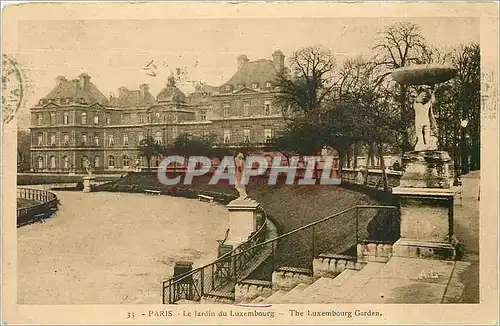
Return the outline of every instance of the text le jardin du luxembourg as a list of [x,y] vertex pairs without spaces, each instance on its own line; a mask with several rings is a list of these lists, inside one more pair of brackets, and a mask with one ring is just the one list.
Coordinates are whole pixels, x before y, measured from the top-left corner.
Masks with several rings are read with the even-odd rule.
[[[149,310],[141,314],[143,317],[152,318],[172,318],[179,317],[208,320],[212,318],[218,319],[223,318],[244,318],[261,317],[273,319],[277,316],[284,317],[301,318],[320,317],[344,319],[354,318],[352,317],[364,318],[381,317],[383,316],[380,311],[368,309],[357,309],[353,310],[343,309],[323,309],[318,307],[309,309],[289,309],[278,311],[273,310],[271,305],[244,305],[242,306],[236,305],[232,308],[210,309],[202,309],[198,308],[177,310]],[[132,312],[128,312],[127,319],[136,317],[136,313]]]

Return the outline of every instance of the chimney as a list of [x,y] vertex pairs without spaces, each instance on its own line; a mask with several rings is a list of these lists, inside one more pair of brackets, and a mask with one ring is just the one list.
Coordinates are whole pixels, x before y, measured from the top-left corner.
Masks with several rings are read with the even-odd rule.
[[276,50],[272,55],[275,68],[280,72],[284,69],[284,59],[285,57],[281,51],[282,50]]
[[146,95],[149,91],[149,85],[147,84],[141,84],[139,88],[140,90],[141,98],[144,99]]
[[128,91],[129,90],[125,87],[120,87],[118,91],[119,91],[119,95],[118,96],[119,98],[123,98],[127,97]]
[[237,61],[237,66],[238,70],[246,63],[250,60],[248,58],[245,54],[241,54],[243,55],[238,56]]
[[90,76],[88,74],[84,73],[83,73],[78,76],[79,80],[80,87],[83,89],[88,85],[89,85],[90,81]]
[[64,76],[57,76],[56,79],[57,84],[60,84],[67,81],[66,77]]

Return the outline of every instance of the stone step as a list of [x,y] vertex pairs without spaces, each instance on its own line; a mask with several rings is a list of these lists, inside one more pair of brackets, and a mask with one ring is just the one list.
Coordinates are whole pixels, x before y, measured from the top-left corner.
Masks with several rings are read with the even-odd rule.
[[200,304],[200,301],[196,301],[184,299],[181,299],[174,303],[177,304]]
[[254,299],[249,303],[255,304],[262,303],[266,298],[267,297],[259,296],[258,297]]
[[279,303],[295,303],[297,299],[297,298],[301,298],[305,289],[309,287],[309,284],[301,283],[295,287],[291,290],[286,293],[281,299]]
[[282,290],[278,290],[270,296],[261,302],[261,303],[265,304],[270,303],[274,303],[279,302],[279,301],[283,295],[284,296],[287,292]]
[[373,262],[369,262],[360,270],[358,271],[358,275],[363,276],[363,277],[366,276],[371,277],[375,275],[380,272],[380,271],[385,264],[386,263]]
[[[303,291],[302,296],[304,298],[306,298],[316,293],[323,291],[328,288],[333,287],[331,286],[335,287],[335,279],[330,278],[326,277],[322,277],[310,285],[309,286],[308,288]],[[302,303],[302,301],[300,302],[296,302],[298,303]]]

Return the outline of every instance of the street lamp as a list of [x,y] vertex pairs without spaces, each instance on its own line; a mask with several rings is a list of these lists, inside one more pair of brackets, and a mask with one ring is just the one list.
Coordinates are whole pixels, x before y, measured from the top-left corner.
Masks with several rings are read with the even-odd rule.
[[464,119],[462,119],[460,124],[461,128],[461,174],[465,174],[468,173],[468,159],[466,149],[466,129],[468,124],[468,120]]

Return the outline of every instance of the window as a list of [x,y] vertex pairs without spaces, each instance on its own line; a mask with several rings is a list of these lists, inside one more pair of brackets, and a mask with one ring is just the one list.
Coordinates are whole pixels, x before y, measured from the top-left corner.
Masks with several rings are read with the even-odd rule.
[[156,112],[155,115],[155,116],[158,120],[160,117],[160,112]]
[[95,156],[94,159],[94,167],[97,168],[98,168],[100,164],[100,160],[99,156]]
[[51,112],[50,115],[50,124],[53,125],[56,123],[56,114],[53,112]]
[[66,156],[64,156],[63,159],[63,168],[67,170],[68,169],[70,168],[69,163],[69,158]]
[[160,165],[161,161],[161,156],[157,155],[153,158],[153,165],[154,167],[158,167]]
[[225,104],[224,106],[224,110],[223,115],[224,117],[228,117],[229,115],[230,106],[229,104]]
[[128,146],[129,143],[128,134],[123,134],[123,144],[124,146]]
[[95,125],[99,124],[99,117],[96,113],[94,116],[94,123]]
[[114,146],[114,134],[109,134],[108,137],[108,145],[110,146]]
[[81,166],[82,168],[86,168],[86,163],[88,159],[88,158],[85,154],[81,159]]
[[82,134],[82,145],[86,146],[87,144],[87,134],[83,133],[85,134]]
[[56,135],[53,133],[51,133],[50,136],[50,146],[55,146],[56,144]]
[[66,125],[69,123],[69,114],[68,112],[64,112],[63,115],[63,124]]
[[141,133],[139,133],[138,136],[138,144],[141,145],[141,144],[144,139],[144,135]]
[[55,156],[51,156],[50,159],[50,168],[52,169],[56,169],[56,160]]
[[99,146],[99,136],[100,135],[96,134],[94,136],[94,142],[95,146]]
[[272,86],[271,82],[266,82],[266,88],[271,88]]
[[265,129],[264,132],[264,139],[266,143],[269,143],[271,141],[272,137],[272,129]]
[[248,116],[249,114],[250,102],[244,102],[243,105],[243,114],[244,116]]
[[42,114],[38,114],[37,117],[37,125],[42,125],[43,123],[43,118]]
[[110,155],[109,157],[108,155],[108,166],[110,167],[114,167],[115,165],[115,160],[114,156]]
[[43,169],[44,165],[43,163],[43,159],[40,155],[38,158],[38,169]]
[[43,135],[42,133],[38,133],[37,138],[37,140],[38,146],[42,146],[43,144]]
[[155,140],[156,144],[160,145],[161,143],[162,145],[162,138],[161,131],[157,131],[156,133],[155,131]]
[[230,130],[224,130],[224,144],[229,144],[230,142],[231,134]]
[[244,129],[243,138],[245,143],[249,143],[250,141],[250,129]]
[[123,158],[123,166],[125,167],[129,167],[129,157],[126,155],[124,155]]
[[259,83],[258,82],[254,82],[253,84],[252,82],[252,89],[258,89],[259,87]]
[[264,115],[266,115],[266,116],[271,114],[271,102],[269,101],[265,101],[264,106]]
[[244,83],[240,83],[239,85],[238,83],[238,89],[242,89],[246,86],[245,85]]
[[69,144],[70,139],[69,138],[69,134],[63,134],[63,141],[65,146],[68,146]]
[[111,116],[107,115],[105,121],[106,121],[106,125],[110,125],[110,117]]
[[225,91],[229,92],[230,90],[231,92],[231,85],[227,84],[226,86],[225,84]]
[[207,114],[206,110],[201,110],[200,113],[200,119],[203,121],[207,120],[206,119],[206,114]]
[[81,123],[83,124],[87,124],[87,116],[86,112],[82,112],[81,117]]

